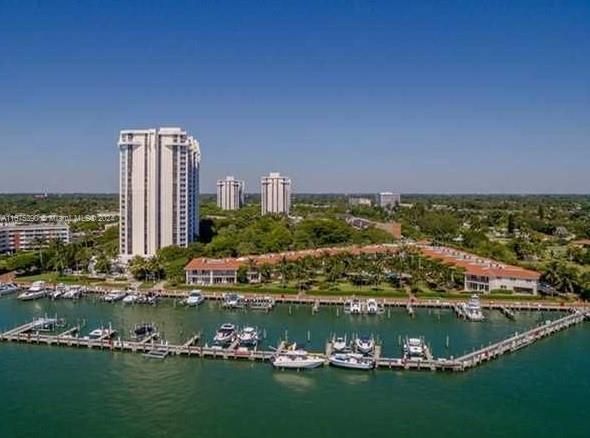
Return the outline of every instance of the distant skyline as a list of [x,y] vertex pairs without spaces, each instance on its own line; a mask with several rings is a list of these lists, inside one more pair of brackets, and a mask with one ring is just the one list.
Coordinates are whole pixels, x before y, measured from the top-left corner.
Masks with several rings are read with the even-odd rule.
[[380,191],[418,193],[590,193],[590,3],[586,1],[447,2],[343,1],[304,2],[80,1],[45,2],[0,0],[0,12],[6,19],[0,29],[0,192],[118,192],[118,162],[117,137],[120,129],[178,125],[197,137],[202,148],[201,193],[216,193],[216,180],[230,174],[246,182],[247,193],[260,192],[260,177],[275,171],[291,178],[294,193],[376,193]]

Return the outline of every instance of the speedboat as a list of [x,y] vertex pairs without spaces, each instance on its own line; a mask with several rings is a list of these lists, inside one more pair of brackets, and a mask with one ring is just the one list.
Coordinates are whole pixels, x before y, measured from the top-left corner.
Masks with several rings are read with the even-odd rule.
[[237,334],[240,346],[250,347],[254,347],[258,344],[259,338],[258,332],[255,328],[251,327],[245,327]]
[[378,303],[376,299],[372,298],[368,299],[366,303],[366,307],[367,313],[371,315],[375,315],[381,313],[382,309],[382,308]]
[[365,356],[361,354],[355,353],[335,353],[330,356],[329,361],[330,365],[343,368],[355,369],[364,370],[369,370],[375,368],[375,361],[373,358]]
[[19,286],[18,285],[11,283],[3,283],[1,284],[0,285],[0,296],[8,295],[16,292],[20,290]]
[[139,296],[133,293],[131,293],[123,298],[122,301],[125,304],[132,304],[136,303],[139,297]]
[[214,342],[218,344],[228,344],[232,342],[236,336],[236,328],[233,324],[229,323],[225,323],[218,329],[214,337]]
[[244,307],[244,302],[243,297],[235,293],[229,293],[224,295],[223,300],[223,307],[230,309],[236,309]]
[[152,335],[156,331],[156,327],[153,324],[149,323],[143,323],[135,326],[133,330],[133,335],[137,338],[141,338]]
[[66,299],[79,299],[82,294],[82,288],[79,286],[69,286],[71,287],[67,287],[61,298]]
[[366,354],[370,354],[374,351],[375,347],[375,342],[373,337],[363,336],[356,338],[354,344],[355,348],[359,353]]
[[350,313],[353,314],[361,314],[362,312],[362,306],[361,301],[357,299],[353,299],[351,302],[350,307]]
[[160,299],[158,294],[154,292],[147,292],[149,293],[142,294],[138,294],[135,302],[138,304],[149,304],[156,305],[159,300]]
[[332,348],[334,352],[343,352],[349,349],[346,337],[334,337],[332,341]]
[[462,307],[465,315],[468,320],[473,321],[479,322],[484,320],[485,318],[481,310],[480,300],[478,295],[472,295],[468,302],[463,304]]
[[123,291],[117,290],[115,290],[111,292],[104,296],[103,300],[106,302],[114,302],[122,300],[126,297],[127,293]]
[[403,348],[404,358],[419,358],[421,359],[426,357],[426,347],[423,339],[419,338],[406,338],[404,342]]
[[186,305],[189,306],[197,306],[204,302],[205,299],[203,295],[200,290],[192,290],[186,300]]
[[304,350],[291,350],[288,351],[277,353],[271,360],[272,365],[276,368],[287,369],[310,369],[319,367],[325,364],[325,359],[321,356],[310,354]]
[[18,297],[19,300],[25,301],[38,299],[46,296],[47,292],[46,285],[44,281],[35,281],[27,291],[20,294]]
[[105,327],[101,327],[93,330],[89,333],[88,337],[90,340],[109,339],[113,338],[116,334],[116,330],[115,330],[110,327],[106,328]]

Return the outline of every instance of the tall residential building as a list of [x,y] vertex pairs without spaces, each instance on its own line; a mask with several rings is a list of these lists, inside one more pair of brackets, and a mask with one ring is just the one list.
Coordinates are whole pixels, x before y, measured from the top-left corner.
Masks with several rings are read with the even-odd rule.
[[262,177],[261,182],[261,198],[262,214],[289,214],[291,202],[291,180],[287,177],[282,176],[276,172],[272,172],[267,176]]
[[240,208],[244,203],[244,188],[245,186],[244,181],[237,180],[232,176],[228,176],[217,181],[217,206],[224,210],[235,210]]
[[185,247],[197,238],[199,223],[199,168],[201,155],[198,141],[180,128],[161,128],[141,130],[121,130],[118,144],[120,155],[120,253],[122,259],[128,259],[135,255],[146,256],[153,256],[159,248],[174,245]]
[[401,203],[401,198],[399,193],[385,192],[381,192],[378,197],[379,201],[379,206],[382,208],[393,208],[397,206]]

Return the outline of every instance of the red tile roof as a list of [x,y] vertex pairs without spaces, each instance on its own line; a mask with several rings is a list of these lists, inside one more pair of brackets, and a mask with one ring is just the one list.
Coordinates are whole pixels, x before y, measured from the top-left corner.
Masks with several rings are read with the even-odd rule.
[[479,256],[454,249],[445,247],[419,246],[421,252],[426,256],[464,269],[466,273],[473,275],[497,278],[514,278],[532,280],[538,280],[541,273],[516,266],[505,264]]
[[186,266],[185,270],[191,271],[196,270],[236,270],[243,264],[236,259],[230,258],[221,259],[199,258],[192,259]]

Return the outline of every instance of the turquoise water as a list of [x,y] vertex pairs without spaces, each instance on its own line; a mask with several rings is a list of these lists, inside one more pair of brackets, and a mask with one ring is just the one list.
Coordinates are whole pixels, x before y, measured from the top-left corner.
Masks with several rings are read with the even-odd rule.
[[[272,436],[298,437],[391,436],[473,436],[589,436],[582,412],[590,394],[589,323],[585,323],[463,375],[383,370],[367,373],[326,368],[297,373],[273,370],[268,364],[187,358],[169,358],[164,361],[146,360],[140,355],[28,345],[0,344],[0,389],[4,400],[0,436],[79,436],[96,437],[161,436],[179,437]],[[558,314],[520,313],[516,321],[509,321],[498,312],[488,312],[486,321],[479,325],[458,320],[448,311],[419,311],[413,320],[402,310],[378,317],[338,315],[335,308],[322,308],[315,317],[308,306],[279,306],[271,313],[221,311],[216,303],[207,303],[197,310],[173,306],[171,301],[156,307],[101,303],[89,298],[75,303],[43,300],[26,304],[7,297],[0,300],[0,327],[5,330],[34,316],[56,313],[72,322],[86,320],[85,331],[109,322],[123,334],[139,321],[154,321],[170,342],[179,342],[199,331],[210,340],[217,326],[226,321],[257,326],[267,332],[267,343],[273,345],[285,334],[304,343],[310,334],[309,349],[322,350],[326,339],[333,333],[372,333],[384,340],[384,356],[398,356],[398,336],[422,335],[432,346],[435,356],[455,355],[554,317]],[[445,346],[447,335],[450,341],[449,349]]]

